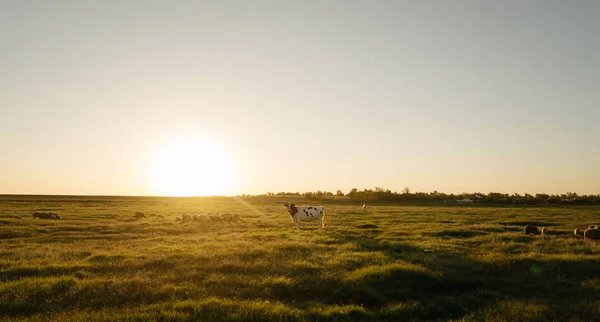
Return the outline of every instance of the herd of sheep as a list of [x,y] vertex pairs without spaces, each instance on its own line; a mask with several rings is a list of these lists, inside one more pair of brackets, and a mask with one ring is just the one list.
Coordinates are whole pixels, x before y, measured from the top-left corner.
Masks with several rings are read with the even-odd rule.
[[[226,213],[220,214],[211,214],[189,215],[185,214],[180,217],[175,218],[176,221],[189,222],[216,221],[238,221],[242,219],[238,214]],[[59,214],[51,212],[43,213],[45,212],[34,212],[32,215],[34,219],[45,219],[58,220],[63,218]],[[155,217],[158,219],[166,219],[163,215],[158,214],[153,214],[147,215],[142,212],[137,211],[133,216],[133,219],[146,219],[150,216],[151,217]],[[107,216],[106,218],[117,219],[117,216],[113,214]],[[23,217],[19,216],[12,216],[16,219],[23,219]]]
[[[600,240],[600,230],[598,225],[590,225],[583,233],[584,240]],[[526,225],[524,228],[524,233],[527,235],[533,234],[534,235],[540,235],[544,236],[548,235],[548,230],[546,227],[542,227],[541,229],[536,226],[532,225]],[[575,228],[574,233],[575,236],[579,236],[581,234],[581,230],[579,228]]]
[[[237,221],[243,219],[237,214],[223,213],[225,214],[217,214],[195,215],[181,215],[181,217],[176,217],[175,221],[189,222],[194,221],[218,221],[222,220],[229,221]],[[143,212],[139,211],[133,215],[133,219],[140,219],[149,218]],[[155,217],[158,219],[165,219],[164,215],[150,214],[149,217]]]
[[[176,221],[189,222],[215,221],[237,221],[242,219],[238,214],[222,213],[224,214],[211,214],[189,215],[185,214],[180,217],[175,218]],[[134,215],[134,219],[138,219],[149,218],[142,212],[136,212]],[[153,216],[159,219],[164,219],[165,217],[161,215],[151,214],[149,216]]]
[[[242,219],[238,214],[225,213],[220,214],[211,214],[189,215],[185,214],[180,217],[175,218],[176,221],[189,222],[215,221],[237,221]],[[148,218],[144,213],[140,212],[136,212],[133,218],[137,219]],[[151,214],[150,215],[160,219],[164,219],[165,217],[161,215]]]
[[237,214],[224,213],[222,214],[213,214],[191,215],[184,215],[180,218],[176,218],[176,221],[184,221],[182,222],[196,221],[200,222],[205,221],[236,221],[242,218]]

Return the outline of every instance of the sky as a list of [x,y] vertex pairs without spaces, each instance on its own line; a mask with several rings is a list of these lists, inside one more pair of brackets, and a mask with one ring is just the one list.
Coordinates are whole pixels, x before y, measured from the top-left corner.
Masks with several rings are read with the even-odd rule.
[[66,1],[0,0],[0,194],[155,195],[229,195],[289,191],[331,191],[382,187],[397,192],[407,187],[412,191],[534,193],[600,194],[600,38],[600,1],[564,1],[364,1],[342,0],[314,1],[113,1]]

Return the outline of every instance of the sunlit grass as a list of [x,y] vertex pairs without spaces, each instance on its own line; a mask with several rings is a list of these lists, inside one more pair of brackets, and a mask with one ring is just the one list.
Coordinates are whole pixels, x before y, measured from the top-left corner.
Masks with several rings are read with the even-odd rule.
[[[505,208],[372,206],[369,213],[361,212],[360,205],[326,204],[327,229],[321,230],[309,223],[297,231],[278,198],[245,198],[243,202],[230,198],[117,198],[113,199],[72,200],[4,201],[0,206],[0,319],[31,320],[55,319],[69,321],[93,320],[120,321],[166,320],[173,321],[206,320],[234,321],[447,320],[535,321],[548,320],[594,320],[600,303],[597,270],[600,265],[600,246],[573,235],[572,230],[593,224],[600,213],[597,208]],[[226,213],[239,213],[240,221],[177,222],[175,218],[188,214]],[[550,236],[524,236],[521,228],[526,222],[550,227]],[[51,209],[62,214],[63,220],[33,220],[29,214],[40,209]],[[132,220],[136,210],[155,215],[147,219]],[[105,214],[115,214],[117,219],[108,218]]]

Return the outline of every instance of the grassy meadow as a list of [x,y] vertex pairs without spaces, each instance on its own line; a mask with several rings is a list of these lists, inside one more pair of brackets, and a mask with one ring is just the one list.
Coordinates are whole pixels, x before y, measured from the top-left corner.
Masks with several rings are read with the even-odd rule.
[[[467,205],[446,207],[424,206],[374,205],[364,212],[358,204],[338,202],[325,203],[325,230],[318,230],[316,222],[304,223],[297,232],[282,203],[287,200],[276,197],[222,198],[159,198],[0,196],[0,321],[24,320],[31,321],[351,321],[585,321],[600,320],[600,246],[573,235],[573,229],[600,223],[600,209],[591,207],[564,207],[496,208]],[[174,219],[184,214],[236,213],[242,217],[237,221],[180,222]],[[549,227],[549,237],[527,236],[522,233],[525,223]],[[58,212],[63,220],[32,219],[33,211]],[[148,219],[133,220],[136,210],[149,215]],[[297,205],[315,204],[299,198]]]

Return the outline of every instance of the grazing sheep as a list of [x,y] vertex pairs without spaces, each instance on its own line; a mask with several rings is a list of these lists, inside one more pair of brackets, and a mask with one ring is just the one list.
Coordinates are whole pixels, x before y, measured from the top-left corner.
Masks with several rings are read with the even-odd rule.
[[186,214],[182,215],[182,221],[192,221],[192,217],[189,215]]
[[537,227],[533,225],[526,225],[524,229],[524,233],[527,235],[532,234],[536,235],[540,234],[538,227]]
[[198,215],[197,217],[197,221],[209,221],[210,219],[207,215],[203,214],[202,215]]
[[227,213],[223,213],[225,214],[221,214],[221,219],[231,221],[235,221],[233,220],[239,219],[239,215],[235,214]]
[[235,221],[240,219],[240,216],[237,214],[228,214],[228,220],[233,221]]
[[209,219],[213,221],[217,221],[221,219],[221,217],[217,214],[209,214]]
[[600,238],[600,229],[588,229],[584,231],[584,239],[587,240],[599,240]]
[[541,230],[541,232],[542,236],[546,236],[548,234],[548,230],[547,227],[543,227]]
[[182,221],[182,218],[176,217],[175,220],[178,221]]
[[147,218],[147,217],[143,212],[139,212],[139,211],[135,213],[134,218],[139,219],[143,218]]
[[579,228],[575,228],[574,233],[575,236],[578,236],[580,233],[581,232]]
[[56,220],[63,219],[56,213],[50,213],[34,212],[32,215],[34,219],[38,218],[43,219],[49,219]]

